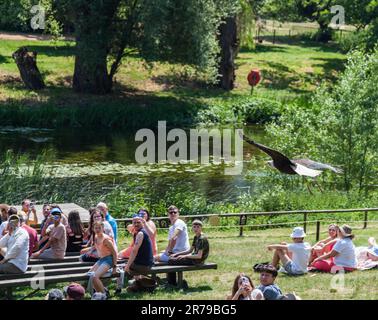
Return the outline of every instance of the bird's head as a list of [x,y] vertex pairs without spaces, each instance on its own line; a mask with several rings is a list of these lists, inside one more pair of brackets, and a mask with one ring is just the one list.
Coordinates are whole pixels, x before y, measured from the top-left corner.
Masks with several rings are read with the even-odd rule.
[[270,161],[266,161],[266,164],[271,167],[274,168],[275,168],[275,167],[272,160],[268,160]]

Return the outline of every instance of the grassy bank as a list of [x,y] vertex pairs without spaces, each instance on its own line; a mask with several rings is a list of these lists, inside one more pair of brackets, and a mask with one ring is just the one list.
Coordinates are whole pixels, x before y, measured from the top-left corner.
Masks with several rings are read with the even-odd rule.
[[[207,260],[218,264],[218,270],[212,270],[186,273],[185,278],[190,286],[186,291],[160,287],[152,294],[129,294],[124,291],[119,297],[113,295],[111,299],[165,299],[169,300],[188,299],[204,300],[213,299],[223,300],[230,293],[234,278],[240,272],[244,272],[251,276],[254,283],[258,285],[258,274],[252,272],[252,266],[256,263],[270,260],[272,253],[265,249],[268,244],[285,241],[289,241],[288,236],[292,230],[284,227],[283,229],[265,230],[246,232],[244,238],[237,237],[235,231],[223,232],[206,230],[210,243],[210,256]],[[358,299],[374,300],[378,299],[378,270],[358,271],[345,275],[345,281],[344,290],[340,287],[333,290],[331,286],[332,276],[328,274],[310,274],[300,277],[291,277],[284,275],[278,275],[277,282],[284,293],[294,292],[304,299],[313,300]],[[372,225],[366,230],[355,230],[356,236],[355,242],[356,246],[366,246],[368,237],[377,235],[378,225]],[[160,233],[158,239],[158,246],[161,251],[166,245],[166,233]],[[18,289],[15,293],[15,298],[20,298],[29,293],[31,289]],[[312,226],[308,231],[307,241],[315,243],[314,230]],[[42,290],[30,299],[37,300],[43,299],[48,290]],[[121,237],[119,248],[125,248],[130,242],[129,238]],[[49,286],[48,289],[55,287],[62,288],[66,284],[60,284],[53,286]],[[112,291],[116,286],[112,283],[110,287]],[[326,226],[322,225],[322,231],[326,231]],[[360,226],[352,223],[352,226]],[[322,233],[322,238],[326,233]]]
[[[190,180],[182,179],[179,184],[176,176],[165,176],[159,171],[149,175],[132,175],[132,179],[117,180],[115,176],[106,177],[86,176],[71,176],[67,171],[67,176],[61,171],[59,176],[55,173],[58,168],[49,165],[52,154],[43,154],[32,160],[26,156],[18,156],[8,152],[0,160],[0,170],[2,177],[0,181],[0,203],[18,204],[25,198],[29,198],[41,203],[54,203],[74,202],[87,209],[100,201],[107,202],[112,211],[112,215],[118,218],[123,218],[129,216],[141,207],[147,207],[154,215],[165,216],[167,207],[173,203],[178,206],[184,215],[202,214],[263,211],[336,209],[349,208],[375,207],[378,200],[378,194],[374,189],[366,196],[352,190],[348,193],[340,190],[335,190],[331,184],[323,183],[324,193],[317,189],[310,195],[305,184],[299,183],[289,188],[282,187],[277,180],[259,179],[251,192],[245,192],[235,196],[228,196],[225,191],[223,196],[216,199],[210,200],[206,188],[201,188]],[[293,222],[303,217],[294,216],[265,216],[253,219],[249,222],[256,224],[271,224]],[[337,219],[342,222],[346,219],[363,220],[363,213],[354,213],[348,214],[313,215],[310,219]],[[237,225],[239,219],[226,219],[220,223],[226,225]],[[65,170],[76,170],[73,166]]]
[[[334,46],[302,41],[289,45],[282,44],[278,45],[265,44],[259,45],[252,51],[241,50],[236,62],[237,66],[236,89],[229,93],[195,81],[195,72],[191,67],[160,62],[147,65],[136,55],[127,57],[115,79],[114,93],[105,97],[77,94],[71,89],[74,64],[74,48],[72,42],[54,41],[22,41],[0,40],[0,117],[3,123],[9,125],[42,127],[87,126],[122,127],[153,126],[161,119],[168,119],[174,125],[194,124],[200,122],[250,122],[254,123],[268,120],[285,104],[292,101],[306,103],[308,97],[321,81],[333,81],[343,67],[344,57]],[[10,54],[21,46],[26,46],[31,50],[38,51],[38,65],[44,77],[47,88],[38,92],[26,90],[20,80],[17,68]],[[254,99],[248,98],[250,89],[246,80],[247,75],[251,68],[259,68],[263,75],[263,80],[255,92]],[[243,104],[246,98],[248,111],[235,110],[235,105]]]

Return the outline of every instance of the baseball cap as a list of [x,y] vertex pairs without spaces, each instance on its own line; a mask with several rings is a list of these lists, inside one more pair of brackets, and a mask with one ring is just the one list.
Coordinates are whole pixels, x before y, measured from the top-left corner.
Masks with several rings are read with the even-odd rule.
[[64,296],[62,291],[58,289],[53,289],[49,291],[46,297],[46,300],[64,300]]
[[106,300],[107,298],[106,294],[104,293],[99,292],[95,292],[92,296],[92,299],[90,300]]
[[133,219],[138,218],[143,219],[144,218],[144,214],[142,213],[135,213],[137,214],[133,214],[132,217]]
[[71,284],[65,287],[64,288],[64,293],[68,296],[75,300],[80,300],[84,297],[85,293],[85,290],[80,284],[76,283],[71,283]]
[[54,208],[49,212],[53,215],[61,215],[62,213],[60,209],[58,208]]

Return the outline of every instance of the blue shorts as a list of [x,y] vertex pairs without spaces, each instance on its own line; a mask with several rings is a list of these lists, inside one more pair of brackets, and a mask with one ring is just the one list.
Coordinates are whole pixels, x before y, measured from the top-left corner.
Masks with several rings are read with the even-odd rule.
[[170,257],[164,252],[165,253],[160,254],[159,259],[161,262],[168,262]]
[[104,264],[107,264],[111,269],[113,266],[113,257],[110,255],[99,259],[96,263],[95,265],[97,265],[99,267]]
[[299,272],[295,270],[294,271],[293,261],[290,261],[283,266],[284,270],[290,275],[301,275],[305,274],[303,272]]

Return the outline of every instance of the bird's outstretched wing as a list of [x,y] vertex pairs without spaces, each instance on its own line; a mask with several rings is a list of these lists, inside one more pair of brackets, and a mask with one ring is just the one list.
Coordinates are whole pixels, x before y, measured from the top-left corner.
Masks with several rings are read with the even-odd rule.
[[318,162],[308,159],[293,159],[292,161],[297,164],[299,164],[307,167],[308,168],[315,170],[322,170],[320,171],[326,170],[330,170],[338,174],[340,174],[344,171],[342,169],[335,167],[331,165]]
[[322,171],[312,169],[298,163],[297,163],[293,166],[292,167],[293,169],[298,175],[312,177],[316,177],[322,173]]
[[267,154],[276,162],[285,162],[290,165],[295,167],[295,163],[294,163],[286,156],[278,151],[275,150],[256,142],[249,138],[244,135],[241,137],[248,143],[258,148]]

